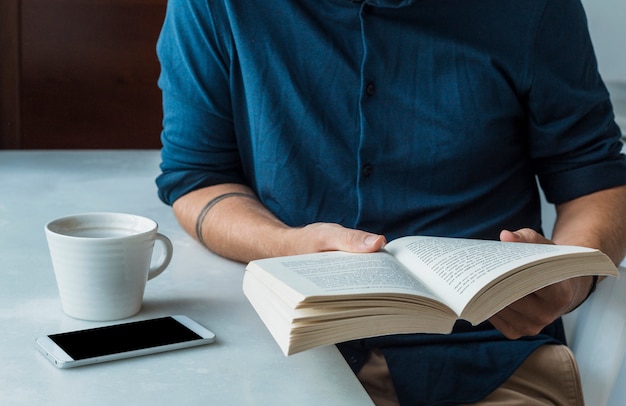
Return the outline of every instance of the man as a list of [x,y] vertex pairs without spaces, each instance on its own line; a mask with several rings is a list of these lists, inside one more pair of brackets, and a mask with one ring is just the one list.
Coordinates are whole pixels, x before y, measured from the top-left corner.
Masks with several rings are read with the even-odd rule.
[[[157,180],[161,199],[172,206],[182,226],[213,252],[243,262],[256,258],[332,250],[372,252],[383,247],[387,239],[416,234],[579,245],[599,248],[619,264],[626,249],[626,222],[620,220],[626,213],[626,167],[607,92],[599,76],[581,4],[576,0],[365,0],[273,0],[252,3],[238,0],[171,0],[157,50],[163,68],[159,83],[163,91],[164,117],[162,173]],[[566,347],[560,316],[580,305],[596,286],[593,277],[581,277],[550,286],[511,305],[476,328],[460,321],[451,335],[397,335],[339,344],[340,350],[377,404],[441,405],[518,400],[522,404],[583,404],[574,360]],[[551,242],[541,236],[540,207],[536,178],[558,213]]]

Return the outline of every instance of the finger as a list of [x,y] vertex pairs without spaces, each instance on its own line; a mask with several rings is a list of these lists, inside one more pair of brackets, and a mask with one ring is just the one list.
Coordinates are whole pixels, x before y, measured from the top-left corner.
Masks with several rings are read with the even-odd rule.
[[359,230],[345,229],[345,245],[343,245],[342,250],[352,252],[374,252],[379,250],[386,244],[386,240],[384,236],[365,232]]
[[489,319],[492,325],[506,337],[510,339],[518,339],[525,336],[533,336],[541,332],[545,325],[537,323],[529,319],[523,314],[513,309],[506,308],[496,314]]
[[507,338],[513,340],[519,339],[524,335],[517,331],[514,325],[510,324],[505,317],[502,317],[499,313],[489,318],[489,322],[501,333]]
[[351,252],[374,252],[379,250],[386,244],[386,240],[384,236],[359,230],[346,228],[338,224],[322,223],[315,223],[304,227],[305,236],[301,240],[301,246],[300,251],[305,252],[309,252],[330,251],[335,250]]
[[547,239],[543,236],[535,231],[529,228],[523,228],[515,231],[502,230],[500,234],[500,240],[506,242],[523,242],[532,243],[553,244],[553,242]]
[[549,288],[545,288],[540,291],[529,295],[513,303],[490,318],[491,323],[508,338],[515,339],[524,336],[532,336],[537,334],[562,314],[561,300],[554,301],[554,296],[555,292],[548,293]]
[[551,323],[561,315],[560,307],[556,305],[551,299],[536,293],[533,293],[509,305],[501,315],[502,317],[506,317],[510,323],[518,325],[517,330],[527,335],[533,335],[538,333],[545,327]]

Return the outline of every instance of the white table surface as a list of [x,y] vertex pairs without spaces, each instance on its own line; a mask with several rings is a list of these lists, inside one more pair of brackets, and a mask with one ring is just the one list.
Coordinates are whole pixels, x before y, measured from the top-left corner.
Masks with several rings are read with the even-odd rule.
[[[242,293],[241,286],[244,266],[215,256],[201,247],[181,230],[169,208],[158,200],[154,181],[160,160],[158,151],[0,151],[0,405],[143,405],[147,404],[182,405],[367,405],[372,403],[334,346],[319,348],[289,357],[284,356]],[[160,224],[159,231],[170,237],[174,245],[174,258],[165,273],[148,283],[141,312],[125,322],[173,314],[186,314],[215,332],[218,342],[208,346],[65,370],[57,369],[36,350],[34,340],[41,335],[110,324],[71,319],[62,312],[43,229],[45,223],[55,217],[88,211],[120,211],[151,217]]]

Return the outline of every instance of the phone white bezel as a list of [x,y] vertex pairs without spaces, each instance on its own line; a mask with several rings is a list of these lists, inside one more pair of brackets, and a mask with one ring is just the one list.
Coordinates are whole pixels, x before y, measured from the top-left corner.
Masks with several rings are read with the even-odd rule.
[[[91,358],[75,360],[70,356],[48,336],[43,336],[36,339],[37,349],[44,355],[58,368],[68,368],[123,359],[157,353],[192,347],[211,343],[215,341],[215,334],[189,317],[183,315],[165,316],[170,317],[197,334],[201,337],[199,339],[170,344],[149,348],[124,352]],[[134,322],[129,322],[120,324],[126,324]]]

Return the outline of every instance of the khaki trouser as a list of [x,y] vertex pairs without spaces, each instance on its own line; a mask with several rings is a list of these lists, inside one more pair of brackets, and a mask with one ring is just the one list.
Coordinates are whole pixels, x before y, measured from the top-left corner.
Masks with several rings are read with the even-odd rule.
[[[510,406],[514,405],[527,406],[552,405],[563,406],[584,406],[581,383],[577,365],[573,355],[566,346],[558,345],[543,345],[533,352],[507,381],[484,399],[472,405],[481,406]],[[374,402],[378,406],[398,406],[399,404],[384,357],[380,351],[374,349],[368,361],[359,372],[357,376]]]

